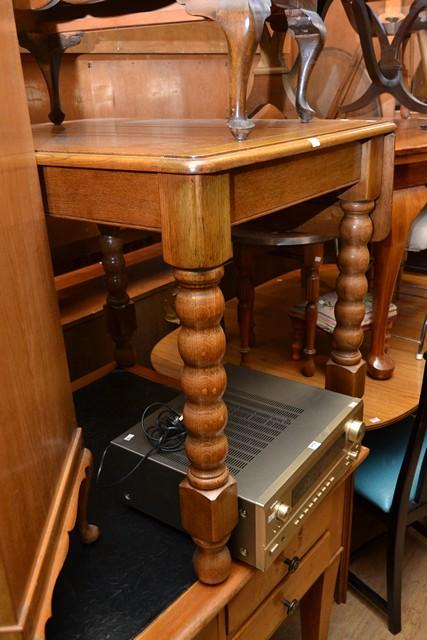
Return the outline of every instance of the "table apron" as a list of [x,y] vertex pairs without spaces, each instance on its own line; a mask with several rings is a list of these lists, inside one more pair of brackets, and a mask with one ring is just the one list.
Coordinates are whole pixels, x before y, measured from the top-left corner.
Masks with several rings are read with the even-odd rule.
[[[139,228],[161,230],[161,197],[162,181],[168,177],[157,173],[49,166],[43,166],[41,172],[46,211],[49,216]],[[360,168],[361,144],[356,142],[333,148],[318,150],[308,153],[254,165],[248,168],[229,170],[230,194],[230,217],[232,223],[254,218],[335,190],[345,188],[359,181],[361,173]],[[182,179],[194,180],[194,176],[188,175]],[[198,177],[202,182],[205,176]]]

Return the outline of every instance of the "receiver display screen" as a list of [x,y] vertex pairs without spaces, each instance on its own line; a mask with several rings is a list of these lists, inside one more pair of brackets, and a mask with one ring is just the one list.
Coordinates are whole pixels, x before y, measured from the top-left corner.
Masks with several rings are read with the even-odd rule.
[[342,457],[342,451],[345,445],[345,434],[342,434],[340,438],[330,447],[318,461],[304,476],[294,488],[292,494],[292,506],[298,503],[300,499],[306,495],[318,482],[322,477],[325,471]]

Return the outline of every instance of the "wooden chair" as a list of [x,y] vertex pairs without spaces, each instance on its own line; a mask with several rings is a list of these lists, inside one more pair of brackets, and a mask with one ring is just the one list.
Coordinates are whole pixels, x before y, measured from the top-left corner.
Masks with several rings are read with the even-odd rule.
[[416,359],[421,360],[422,358],[422,354],[426,337],[427,335],[427,315],[426,313],[421,331],[419,340],[418,344],[418,348],[417,352]]
[[[401,630],[401,607],[402,575],[406,528],[409,524],[414,526],[426,536],[427,530],[419,521],[427,515],[427,367],[425,366],[419,404],[416,416],[412,416],[389,427],[372,432],[367,435],[364,442],[370,449],[370,456],[355,475],[355,493],[387,521],[387,598],[385,599],[350,571],[350,583],[363,597],[386,613],[390,632],[397,635]],[[427,359],[427,351],[423,359]]]
[[315,337],[317,314],[317,303],[319,296],[319,268],[322,263],[325,243],[334,239],[334,235],[325,235],[292,231],[281,228],[277,222],[273,225],[268,225],[265,221],[255,222],[239,225],[233,228],[232,233],[235,262],[238,274],[238,285],[237,289],[238,305],[238,321],[240,333],[240,343],[241,365],[247,364],[249,351],[255,344],[254,321],[254,298],[255,294],[254,273],[256,259],[266,248],[284,250],[293,247],[303,247],[304,265],[303,278],[305,282],[306,294],[304,333],[305,338],[304,347],[304,362],[301,373],[311,377],[314,373]]

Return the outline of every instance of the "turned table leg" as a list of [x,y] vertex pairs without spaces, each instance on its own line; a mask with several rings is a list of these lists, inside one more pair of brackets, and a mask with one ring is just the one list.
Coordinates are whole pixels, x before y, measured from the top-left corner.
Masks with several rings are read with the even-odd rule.
[[365,384],[366,364],[359,349],[363,339],[361,325],[365,312],[364,298],[367,292],[368,285],[366,275],[369,264],[369,254],[368,243],[372,234],[372,225],[370,214],[374,207],[374,202],[369,200],[364,202],[340,201],[344,214],[340,227],[340,248],[337,261],[340,272],[336,286],[338,298],[335,308],[335,315],[337,323],[333,336],[333,349],[327,365],[325,387],[331,390],[357,397],[363,397]]
[[200,271],[175,270],[174,274],[181,287],[176,300],[176,311],[182,323],[177,345],[184,364],[181,381],[186,400],[183,415],[188,434],[186,442],[186,451],[190,464],[186,480],[180,484],[181,514],[182,525],[192,536],[197,546],[194,558],[195,569],[200,580],[209,584],[218,584],[228,577],[231,567],[231,558],[226,544],[237,521],[237,495],[236,482],[229,474],[225,461],[228,447],[224,429],[227,419],[227,409],[222,397],[226,384],[226,373],[221,363],[225,350],[225,336],[220,324],[224,309],[224,300],[218,285],[223,273],[223,267]]
[[395,363],[387,353],[387,334],[388,312],[403,256],[406,249],[410,227],[419,212],[425,204],[427,197],[427,190],[423,187],[412,189],[404,189],[396,191],[393,198],[392,224],[390,234],[382,241],[374,244],[375,261],[374,266],[374,293],[375,303],[370,351],[368,358],[368,374],[377,379],[389,379],[393,374]]
[[313,376],[315,371],[315,364],[314,357],[316,353],[316,340],[317,318],[318,314],[317,309],[317,304],[319,300],[320,281],[319,274],[319,270],[323,257],[323,244],[315,244],[305,248],[304,256],[305,266],[306,302],[305,317],[305,343],[303,351],[304,357],[304,363],[302,369],[303,376],[309,377]]
[[341,549],[335,556],[329,566],[325,571],[317,580],[301,600],[301,634],[302,640],[327,640],[328,636],[330,619],[334,598],[334,593],[340,561]]
[[178,346],[184,365],[181,378],[181,386],[186,398],[183,414],[187,432],[186,451],[189,462],[187,477],[180,485],[180,507],[182,527],[191,535],[197,546],[194,558],[194,566],[199,579],[206,584],[217,584],[228,578],[231,570],[231,557],[226,545],[238,518],[236,481],[230,476],[225,460],[228,449],[227,437],[224,431],[227,420],[227,408],[222,398],[226,385],[226,376],[222,361],[225,351],[225,336],[220,323],[224,312],[224,298],[218,285],[223,275],[223,264],[232,257],[229,180],[228,174],[220,173],[216,175],[163,175],[160,183],[163,253],[165,261],[174,268],[174,275],[180,287],[176,301],[176,311],[181,323],[178,338]]
[[237,291],[238,306],[237,311],[240,339],[240,343],[241,365],[247,365],[250,348],[254,346],[255,342],[254,323],[254,302],[255,292],[253,268],[254,258],[254,250],[251,246],[236,245],[234,251],[234,257],[236,268],[238,272]]
[[121,228],[107,225],[98,225],[100,232],[100,239],[102,254],[102,263],[106,276],[107,298],[104,307],[106,316],[107,328],[115,344],[114,356],[119,367],[127,367],[135,364],[135,354],[132,342],[132,336],[136,328],[136,317],[134,305],[127,293],[127,275],[125,262],[123,254],[123,241],[121,237]]
[[246,138],[254,124],[247,116],[246,101],[248,82],[257,47],[260,41],[265,20],[270,14],[271,4],[270,0],[178,0],[180,4],[184,4],[188,13],[192,15],[202,16],[214,20],[224,32],[227,41],[229,57],[229,87],[230,117],[228,123],[231,130],[236,139],[241,140]]

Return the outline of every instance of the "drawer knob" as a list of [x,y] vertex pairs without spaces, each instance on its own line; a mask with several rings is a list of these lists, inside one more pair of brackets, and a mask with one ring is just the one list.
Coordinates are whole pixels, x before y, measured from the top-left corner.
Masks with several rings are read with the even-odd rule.
[[289,573],[294,573],[298,568],[300,564],[301,560],[298,556],[295,556],[291,558],[286,558],[285,557],[284,562],[288,567]]
[[299,601],[296,599],[288,600],[286,599],[282,601],[285,606],[286,606],[288,611],[288,615],[292,615],[295,613],[299,606]]

